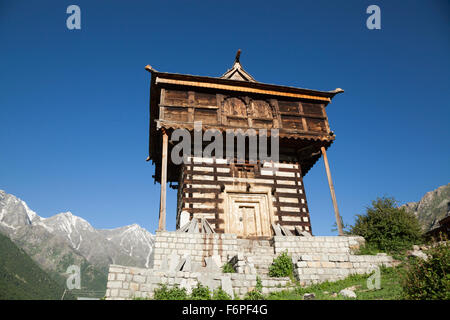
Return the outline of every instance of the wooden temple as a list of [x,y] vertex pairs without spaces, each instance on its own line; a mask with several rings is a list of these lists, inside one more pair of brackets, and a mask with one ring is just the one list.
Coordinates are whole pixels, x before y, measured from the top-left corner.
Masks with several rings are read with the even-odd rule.
[[[324,157],[338,228],[341,234],[342,228],[325,150],[333,143],[335,137],[329,126],[326,108],[336,94],[344,90],[322,91],[260,83],[244,70],[240,62],[240,51],[238,51],[233,66],[219,78],[160,72],[149,66],[145,67],[151,74],[150,99],[149,158],[155,165],[154,180],[161,183],[159,230],[165,230],[166,220],[166,184],[178,189],[178,200],[176,217],[177,229],[183,227],[180,223],[182,214],[188,215],[188,219],[206,220],[216,233],[233,233],[242,238],[267,238],[275,235],[277,225],[290,234],[312,233],[309,213],[303,178],[320,157]],[[257,132],[265,128],[270,136],[270,129],[278,129],[278,161],[253,161],[221,158],[186,155],[184,163],[174,164],[170,156],[175,143],[170,138],[175,129],[187,129],[192,136],[192,144],[194,144],[194,122],[202,122],[202,130],[216,129],[224,135],[227,129],[253,129]],[[246,141],[247,151],[250,144]]]

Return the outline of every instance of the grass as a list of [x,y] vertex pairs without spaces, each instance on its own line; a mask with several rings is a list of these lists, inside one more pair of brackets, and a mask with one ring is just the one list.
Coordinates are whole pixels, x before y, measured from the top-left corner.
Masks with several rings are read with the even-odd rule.
[[[315,300],[404,300],[402,287],[400,282],[404,271],[404,267],[399,266],[394,268],[380,267],[381,274],[380,289],[375,289],[369,290],[367,287],[367,280],[371,274],[359,275],[352,275],[342,280],[331,282],[325,282],[305,287],[298,286],[294,288],[290,288],[282,291],[263,295],[258,289],[251,293],[246,295],[243,299],[258,300],[262,299],[267,300],[302,300],[305,293],[315,293]],[[167,300],[192,299],[186,293],[179,295],[180,288],[170,289],[163,285],[159,292],[159,299]],[[357,294],[357,299],[344,297],[338,294],[341,290],[349,287],[353,287],[353,291]],[[214,299],[221,300],[226,298],[217,295]],[[148,300],[146,299],[134,298],[137,300]]]
[[[369,290],[367,287],[367,278],[371,275],[352,275],[342,280],[334,282],[326,282],[306,287],[299,287],[292,289],[266,295],[266,299],[271,300],[302,300],[305,293],[315,293],[315,300],[400,300],[403,296],[403,292],[400,281],[401,278],[402,268],[396,267],[398,268],[381,268],[381,285],[380,289]],[[338,295],[339,291],[349,287],[354,287],[357,298],[348,298]]]

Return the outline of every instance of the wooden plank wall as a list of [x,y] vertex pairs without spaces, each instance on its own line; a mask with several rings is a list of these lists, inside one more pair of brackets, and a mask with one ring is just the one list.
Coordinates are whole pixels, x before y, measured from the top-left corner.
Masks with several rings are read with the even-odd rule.
[[273,163],[269,162],[243,165],[235,164],[227,164],[225,159],[197,158],[189,158],[189,163],[182,165],[182,175],[179,186],[180,190],[179,197],[180,204],[177,215],[177,224],[182,210],[190,213],[191,217],[204,218],[214,227],[216,232],[221,233],[225,232],[225,212],[224,203],[225,199],[224,192],[225,188],[229,189],[238,186],[243,190],[251,190],[259,186],[266,187],[271,191],[271,203],[274,215],[274,221],[288,228],[295,234],[294,227],[298,226],[305,231],[312,232],[311,227],[307,202],[301,174],[301,169],[299,163]]

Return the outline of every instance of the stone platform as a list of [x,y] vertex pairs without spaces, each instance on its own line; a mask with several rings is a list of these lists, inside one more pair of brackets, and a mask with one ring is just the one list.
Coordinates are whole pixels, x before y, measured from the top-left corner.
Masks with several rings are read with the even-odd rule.
[[[395,262],[392,257],[382,254],[374,256],[368,255],[355,255],[354,253],[364,242],[363,237],[343,236],[321,236],[317,237],[299,236],[275,236],[269,240],[259,240],[239,239],[233,234],[217,234],[170,232],[156,232],[154,255],[154,265],[149,269],[111,265],[109,271],[106,295],[107,299],[151,298],[155,288],[162,284],[172,287],[177,285],[189,291],[199,283],[213,290],[220,287],[231,295],[241,297],[255,288],[257,275],[262,279],[263,293],[283,290],[292,283],[289,278],[273,278],[268,276],[268,270],[274,258],[286,250],[293,260],[295,278],[302,286],[327,281],[335,281],[346,277],[351,274],[361,274],[370,273],[380,265],[393,266]],[[221,267],[226,263],[230,263],[235,267],[236,273],[221,273]]]

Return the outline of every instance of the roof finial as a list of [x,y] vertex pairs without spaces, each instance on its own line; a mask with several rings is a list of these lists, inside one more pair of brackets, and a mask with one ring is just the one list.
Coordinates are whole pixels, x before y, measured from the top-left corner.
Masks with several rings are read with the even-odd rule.
[[240,59],[241,49],[238,49],[235,59],[234,63],[231,69],[228,70],[219,78],[233,80],[245,81],[256,82],[256,80],[249,74],[244,70],[240,63]]
[[235,63],[240,63],[240,59],[241,49],[238,49],[237,54],[236,52]]

